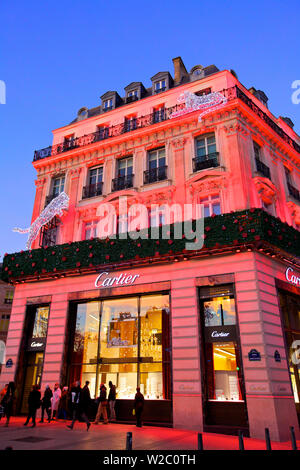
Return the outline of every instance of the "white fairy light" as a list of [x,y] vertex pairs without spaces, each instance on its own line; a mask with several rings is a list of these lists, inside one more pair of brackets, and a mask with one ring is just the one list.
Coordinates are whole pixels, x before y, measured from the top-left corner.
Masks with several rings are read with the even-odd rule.
[[198,110],[203,110],[199,116],[199,123],[202,117],[212,111],[220,108],[227,102],[227,98],[219,92],[213,92],[202,96],[198,96],[190,92],[186,91],[178,96],[178,100],[177,98],[178,103],[185,103],[185,108],[179,110],[174,112],[169,116],[171,119]]
[[17,228],[12,229],[14,232],[25,233],[29,233],[28,238],[26,245],[26,249],[31,249],[32,244],[38,235],[42,227],[48,223],[57,215],[62,216],[63,214],[63,210],[67,210],[69,206],[69,196],[65,192],[61,192],[60,194],[51,201],[41,213],[37,219],[32,223],[30,227],[25,229]]

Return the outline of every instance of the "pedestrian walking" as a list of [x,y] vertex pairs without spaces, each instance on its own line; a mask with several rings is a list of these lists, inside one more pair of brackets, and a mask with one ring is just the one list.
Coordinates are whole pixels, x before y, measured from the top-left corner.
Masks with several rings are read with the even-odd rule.
[[107,398],[107,391],[105,385],[101,382],[100,388],[100,392],[99,403],[97,412],[94,424],[98,424],[101,417],[102,414],[103,416],[103,424],[108,424],[107,411],[107,403],[108,405]]
[[61,418],[65,420],[67,419],[68,395],[68,388],[67,386],[63,387],[63,388],[59,404],[58,411],[57,419],[61,419]]
[[76,382],[76,386],[72,388],[71,393],[72,399],[73,417],[71,425],[66,426],[70,429],[73,429],[76,419],[77,421],[80,417],[87,425],[87,431],[88,431],[91,424],[88,419],[86,414],[87,412],[87,396],[86,389],[84,393],[80,386],[80,381]]
[[53,395],[52,391],[49,385],[50,384],[47,384],[45,390],[44,395],[42,399],[42,403],[41,407],[42,409],[41,414],[41,418],[40,423],[43,423],[44,421],[44,413],[46,409],[46,411],[48,418],[48,423],[50,423],[51,419],[51,399]]
[[29,395],[28,401],[28,405],[29,409],[27,418],[23,426],[27,426],[31,417],[33,423],[31,427],[35,427],[36,425],[36,415],[37,409],[39,409],[41,405],[41,394],[38,385],[33,385],[32,390]]
[[0,395],[0,420],[1,422],[1,418],[5,416],[4,407],[4,403],[2,404],[3,399],[6,394],[8,388],[8,384],[5,384],[4,388],[1,390]]
[[113,381],[109,381],[109,389],[108,401],[110,413],[110,421],[116,421],[115,407],[116,397],[116,386],[111,382]]
[[55,420],[56,414],[58,409],[61,396],[61,390],[58,383],[56,383],[54,387],[53,395],[51,399],[52,421],[53,420]]
[[136,390],[137,394],[136,392],[134,403],[134,407],[136,418],[136,426],[138,427],[142,427],[142,416],[144,404],[144,397],[142,393],[140,391],[140,387],[137,387]]
[[13,404],[15,396],[15,383],[13,382],[9,382],[6,393],[3,398],[2,401],[2,405],[4,408],[4,413],[6,417],[6,421],[5,426],[8,427],[10,418],[12,414],[13,408]]

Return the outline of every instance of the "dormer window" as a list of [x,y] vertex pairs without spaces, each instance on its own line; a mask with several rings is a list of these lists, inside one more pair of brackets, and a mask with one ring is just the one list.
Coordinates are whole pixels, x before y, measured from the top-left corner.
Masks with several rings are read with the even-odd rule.
[[109,100],[105,100],[103,104],[103,110],[106,111],[111,110],[113,106],[113,102],[112,99],[107,99]]
[[138,98],[138,92],[137,90],[133,90],[133,91],[128,92],[127,99],[128,104],[130,102],[136,101]]
[[155,83],[155,93],[159,93],[165,91],[166,89],[166,82],[165,80],[161,80]]

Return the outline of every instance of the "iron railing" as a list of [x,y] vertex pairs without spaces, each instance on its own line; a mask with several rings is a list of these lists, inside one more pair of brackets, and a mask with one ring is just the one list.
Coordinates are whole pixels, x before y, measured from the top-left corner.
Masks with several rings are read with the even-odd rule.
[[161,181],[167,179],[167,166],[160,166],[162,167],[153,168],[144,172],[144,184],[147,184],[156,182]]
[[271,176],[269,167],[267,166],[257,158],[256,159],[256,167],[257,171],[265,177],[271,179]]
[[57,194],[51,194],[47,196],[46,195],[45,202],[45,207],[55,198],[59,195]]
[[112,180],[112,191],[119,191],[125,189],[132,188],[133,186],[133,179],[134,175],[133,174],[129,174],[131,175],[121,176],[117,177]]
[[214,152],[200,157],[197,157],[193,158],[193,172],[197,172],[197,171],[205,169],[219,166],[219,154],[218,152]]
[[[122,135],[126,130],[126,123],[127,122],[105,128],[105,133],[102,134],[98,131],[79,137],[75,138],[70,141],[54,145],[34,152],[34,161],[53,156],[72,149],[92,144],[98,141]],[[240,99],[244,103],[278,135],[296,151],[300,154],[300,145],[281,129],[281,127],[266,113],[259,107],[237,86],[233,86],[233,87],[221,90],[220,91],[227,99],[228,101],[232,101],[236,99]],[[169,119],[171,114],[185,107],[184,103],[169,108],[165,108],[163,113],[158,117],[158,115],[154,113],[142,116],[136,118],[136,126],[132,131],[146,127]]]
[[83,199],[94,197],[102,195],[103,184],[102,182],[98,182],[98,183],[88,185],[88,186],[83,187],[83,191],[82,198]]
[[290,195],[295,199],[299,201],[300,201],[300,194],[299,190],[298,190],[293,186],[289,183],[288,184],[289,195]]

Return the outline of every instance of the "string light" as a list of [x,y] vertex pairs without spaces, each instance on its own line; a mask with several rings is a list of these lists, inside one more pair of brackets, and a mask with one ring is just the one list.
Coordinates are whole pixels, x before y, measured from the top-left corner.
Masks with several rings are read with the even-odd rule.
[[51,201],[41,213],[37,219],[32,223],[30,227],[25,229],[17,228],[12,229],[14,232],[23,233],[29,233],[28,238],[26,245],[26,248],[30,250],[33,242],[37,237],[42,227],[51,221],[56,215],[61,216],[63,215],[63,210],[67,210],[69,206],[69,196],[65,192],[61,192],[58,196]]
[[228,101],[226,97],[219,92],[213,92],[202,96],[198,96],[191,92],[185,91],[184,93],[180,94],[177,100],[180,104],[181,103],[185,102],[185,108],[179,110],[172,113],[169,117],[170,119],[198,110],[203,110],[200,114],[198,119],[201,123],[201,118],[205,115],[212,111],[221,108]]

